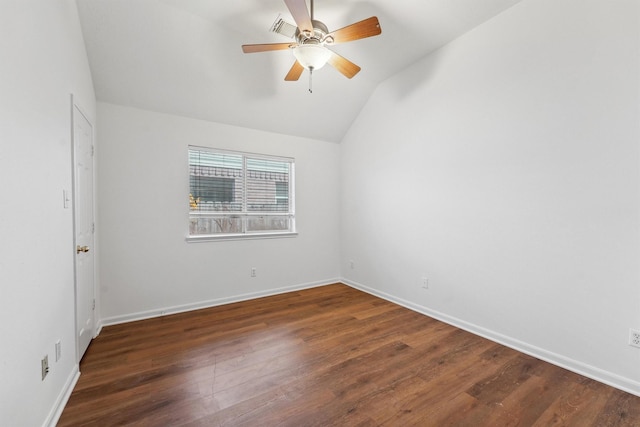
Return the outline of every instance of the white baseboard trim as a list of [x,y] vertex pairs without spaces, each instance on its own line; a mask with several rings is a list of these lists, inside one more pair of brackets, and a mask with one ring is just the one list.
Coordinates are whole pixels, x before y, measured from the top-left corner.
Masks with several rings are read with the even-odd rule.
[[101,333],[103,326],[103,324],[101,320],[97,322],[96,327],[95,329],[93,338],[95,338]]
[[74,388],[80,376],[79,367],[77,363],[71,372],[52,409],[43,426],[48,427],[55,427],[58,422]]
[[335,283],[339,283],[341,279],[334,279],[307,283],[244,294],[193,303],[161,308],[152,310],[104,318],[99,321],[100,331],[103,326],[107,326],[141,320],[196,310],[207,308],[264,297],[300,290],[323,286]]
[[341,282],[352,287],[415,311],[495,342],[576,373],[640,397],[640,382],[635,381],[584,363],[546,350],[465,321],[411,302],[347,279],[341,278]]

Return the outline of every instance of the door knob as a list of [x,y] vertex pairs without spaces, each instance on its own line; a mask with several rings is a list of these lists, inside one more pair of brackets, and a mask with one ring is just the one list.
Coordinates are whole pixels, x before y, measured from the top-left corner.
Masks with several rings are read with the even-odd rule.
[[78,245],[76,249],[76,251],[79,255],[80,252],[89,252],[89,247],[87,246],[80,246]]

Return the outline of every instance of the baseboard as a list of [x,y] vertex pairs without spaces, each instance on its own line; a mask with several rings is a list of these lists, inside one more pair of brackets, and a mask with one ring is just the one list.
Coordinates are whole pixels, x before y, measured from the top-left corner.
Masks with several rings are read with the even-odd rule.
[[373,295],[454,326],[518,351],[545,361],[573,372],[635,395],[640,397],[640,383],[570,358],[557,354],[510,337],[465,321],[380,291],[350,280],[342,278],[341,282],[354,288]]
[[79,365],[76,364],[71,372],[52,409],[43,426],[48,427],[55,427],[58,422],[74,388],[80,376]]
[[123,315],[104,318],[99,321],[100,329],[104,326],[112,325],[147,319],[157,317],[185,312],[207,308],[269,296],[300,290],[323,286],[335,283],[340,282],[339,278],[324,281],[312,282],[262,291],[209,300],[195,303],[179,305]]
[[95,329],[93,338],[96,338],[101,332],[104,325],[103,326],[102,320],[101,320],[97,322]]

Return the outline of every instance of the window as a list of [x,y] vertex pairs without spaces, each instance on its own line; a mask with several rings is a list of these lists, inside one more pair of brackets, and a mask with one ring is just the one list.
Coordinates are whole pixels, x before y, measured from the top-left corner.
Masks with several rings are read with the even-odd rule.
[[226,151],[190,146],[188,155],[189,159],[189,238],[200,240],[254,236],[273,236],[295,233],[294,186],[294,159]]
[[190,185],[191,193],[193,197],[200,200],[200,203],[209,203],[224,202],[229,203],[233,201],[233,196],[235,185],[235,179],[231,178],[224,178],[203,176],[199,177],[192,175],[190,177]]
[[280,204],[284,204],[288,203],[289,197],[289,187],[287,182],[276,182],[276,203]]

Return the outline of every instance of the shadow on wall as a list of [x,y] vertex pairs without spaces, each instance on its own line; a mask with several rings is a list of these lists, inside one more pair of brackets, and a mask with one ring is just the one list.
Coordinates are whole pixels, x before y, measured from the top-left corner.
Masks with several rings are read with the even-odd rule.
[[408,97],[418,89],[430,82],[437,73],[443,60],[444,52],[441,50],[437,52],[421,59],[415,63],[410,65],[400,74],[394,77],[390,83],[390,90],[395,96],[396,100],[402,100]]

